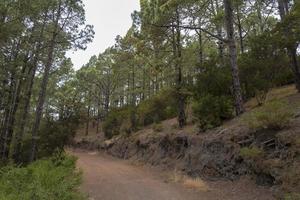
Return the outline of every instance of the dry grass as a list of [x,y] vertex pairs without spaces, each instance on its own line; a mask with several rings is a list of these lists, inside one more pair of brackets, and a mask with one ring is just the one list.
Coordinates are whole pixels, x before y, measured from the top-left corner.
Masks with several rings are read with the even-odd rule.
[[209,187],[202,179],[198,178],[191,178],[185,177],[183,181],[183,185],[186,187],[199,190],[205,192],[209,191],[210,189]]
[[[285,98],[292,95],[297,94],[297,90],[295,86],[296,85],[287,85],[289,86],[284,86],[279,88],[275,88],[270,91],[267,95],[266,102],[274,100],[277,100]],[[246,102],[245,106],[247,110],[250,110],[258,106],[258,102],[257,102],[256,98],[253,98]]]
[[186,176],[182,174],[176,170],[174,170],[170,177],[170,181],[177,183],[181,183],[183,186],[191,189],[195,189],[203,192],[207,192],[211,190],[210,189],[209,187],[202,179],[198,178],[193,178]]

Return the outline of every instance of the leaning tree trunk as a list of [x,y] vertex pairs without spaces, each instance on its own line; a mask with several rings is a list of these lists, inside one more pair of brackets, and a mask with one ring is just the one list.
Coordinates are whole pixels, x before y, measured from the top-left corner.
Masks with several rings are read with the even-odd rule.
[[235,102],[236,115],[241,115],[244,111],[242,93],[239,76],[239,71],[237,61],[237,53],[236,42],[234,36],[234,20],[233,11],[232,0],[224,0],[225,14],[225,18],[227,33],[227,37],[229,49],[229,55],[231,67],[233,84],[233,91]]
[[36,110],[36,114],[34,123],[32,131],[32,142],[31,147],[30,162],[34,161],[36,157],[37,150],[38,132],[42,116],[44,103],[45,101],[47,87],[49,79],[50,71],[52,66],[54,54],[55,45],[55,41],[57,36],[57,33],[53,33],[53,36],[51,41],[47,58],[47,61],[45,66],[44,73],[39,94]]
[[43,112],[44,102],[45,104],[46,92],[50,74],[50,71],[53,63],[54,57],[54,53],[56,44],[56,40],[59,34],[60,29],[59,25],[59,21],[61,17],[62,2],[63,1],[59,0],[58,9],[56,17],[53,22],[54,26],[54,31],[53,29],[52,37],[49,43],[48,53],[43,76],[37,104],[34,124],[32,130],[32,138],[31,151],[29,159],[30,162],[32,162],[36,159],[37,149],[38,133],[42,116]]

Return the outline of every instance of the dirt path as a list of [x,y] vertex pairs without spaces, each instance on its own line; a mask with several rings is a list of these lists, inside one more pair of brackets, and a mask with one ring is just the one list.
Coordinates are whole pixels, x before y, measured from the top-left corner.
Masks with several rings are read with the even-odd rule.
[[273,200],[268,190],[262,188],[258,188],[248,180],[242,180],[236,183],[228,182],[218,182],[206,183],[197,181],[195,182],[187,182],[186,186],[180,183],[175,183],[167,181],[167,175],[155,169],[151,169],[147,167],[136,166],[132,165],[126,161],[119,160],[108,156],[96,153],[91,153],[80,151],[72,151],[72,154],[78,157],[78,167],[82,169],[84,174],[84,180],[82,190],[88,194],[91,200]]

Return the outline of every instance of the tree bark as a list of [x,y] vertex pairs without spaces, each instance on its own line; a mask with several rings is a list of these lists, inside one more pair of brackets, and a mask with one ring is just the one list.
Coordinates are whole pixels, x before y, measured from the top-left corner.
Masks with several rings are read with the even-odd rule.
[[90,115],[90,105],[89,103],[87,110],[87,119],[85,133],[86,137],[89,133],[89,129]]
[[47,58],[47,61],[45,66],[44,73],[39,94],[38,101],[36,109],[36,114],[34,123],[32,131],[32,141],[30,158],[30,162],[33,162],[36,158],[37,149],[38,133],[43,112],[43,108],[45,100],[47,87],[49,79],[50,72],[52,65],[53,61],[55,44],[56,34],[54,34],[51,42]]
[[238,29],[240,44],[240,50],[243,55],[244,52],[244,43],[243,32],[242,27],[240,13],[238,4],[236,8],[237,12],[237,17],[238,25]]
[[[224,42],[221,40],[218,41],[218,45],[219,57],[221,62],[221,66],[225,63],[224,54]],[[223,38],[223,34],[222,36],[223,30],[221,29],[223,29],[221,24],[217,22],[216,26],[217,32],[218,39],[219,38]],[[218,13],[219,15],[219,3],[217,0],[215,1],[216,5],[214,5],[214,2],[211,3],[212,7],[212,9],[217,17]]]
[[[5,121],[2,132],[2,137],[1,148],[2,158],[5,162],[8,159],[11,140],[12,140],[13,131],[15,119],[15,116],[17,109],[19,99],[19,95],[21,91],[20,89],[20,85],[21,77],[18,77],[18,71],[17,73],[18,65],[15,63],[18,62],[20,45],[21,41],[19,39],[16,44],[15,49],[13,46],[13,52],[11,58],[10,56],[10,61],[14,64],[9,66],[12,68],[10,78],[10,89],[7,107],[8,109],[6,113]],[[23,69],[26,70],[23,67],[21,74],[24,74]]]
[[57,7],[57,13],[54,20],[54,28],[51,39],[49,45],[48,53],[43,76],[37,104],[34,124],[32,130],[32,138],[31,151],[29,159],[30,162],[32,162],[36,159],[37,149],[38,133],[42,116],[43,112],[43,109],[46,96],[47,87],[49,79],[50,71],[53,63],[54,57],[54,52],[56,44],[56,39],[57,39],[60,27],[59,26],[59,21],[61,17],[62,2],[59,0],[59,3]]
[[20,123],[20,127],[15,137],[16,141],[16,144],[14,148],[13,158],[17,163],[20,162],[20,158],[22,143],[23,136],[25,131],[26,124],[29,112],[30,106],[30,102],[32,94],[32,92],[36,70],[37,66],[36,68],[37,62],[29,71],[29,76],[28,80],[29,82],[26,94],[24,100],[24,105],[21,116]]
[[182,61],[181,38],[180,18],[179,12],[177,7],[176,12],[176,27],[174,31],[174,39],[173,44],[174,42],[173,48],[175,55],[175,59],[177,71],[177,84],[176,89],[177,87],[178,103],[178,123],[180,128],[183,128],[186,124],[185,105],[185,98],[183,94],[182,93],[182,86],[183,82],[182,77],[182,66],[181,59]]
[[5,139],[3,154],[3,159],[8,159],[9,155],[10,147],[12,140],[14,129],[15,122],[16,118],[16,113],[18,109],[19,106],[21,89],[23,85],[23,77],[24,77],[27,66],[27,63],[24,63],[24,65],[22,68],[20,76],[18,79],[13,97],[13,101],[11,107],[11,113],[9,118],[8,125],[6,132]]
[[[30,107],[30,103],[31,99],[35,76],[39,59],[40,57],[40,53],[42,45],[42,41],[41,41],[44,34],[45,23],[44,23],[43,23],[37,43],[35,51],[35,55],[32,62],[32,66],[29,68],[27,77],[28,83],[26,93],[24,99],[24,105],[21,116],[20,121],[20,126],[17,132],[15,137],[16,143],[14,149],[13,157],[16,163],[20,162],[20,158],[22,143],[22,141],[25,130],[27,119]],[[43,22],[47,21],[46,20],[47,15],[45,13],[44,21]]]
[[233,11],[232,0],[224,0],[225,14],[225,18],[227,33],[229,50],[229,54],[231,67],[233,84],[233,93],[235,101],[235,105],[236,115],[238,116],[244,112],[242,93],[239,76],[239,71],[237,61],[237,53],[236,42],[234,36],[234,21]]

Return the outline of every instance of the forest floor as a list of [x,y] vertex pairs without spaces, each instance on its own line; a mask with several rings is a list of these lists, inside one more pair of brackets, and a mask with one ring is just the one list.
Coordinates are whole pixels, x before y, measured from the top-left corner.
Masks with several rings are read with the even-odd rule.
[[261,200],[273,200],[269,190],[265,188],[257,186],[247,178],[243,178],[237,181],[232,182],[226,181],[219,181],[209,182],[198,179],[180,178],[173,172],[166,172],[154,167],[138,165],[135,165],[127,161],[114,158],[102,153],[94,152],[89,152],[81,150],[72,150],[71,154],[75,155],[78,159],[78,166],[83,172],[83,181],[82,190],[89,195],[89,200],[176,200]]

